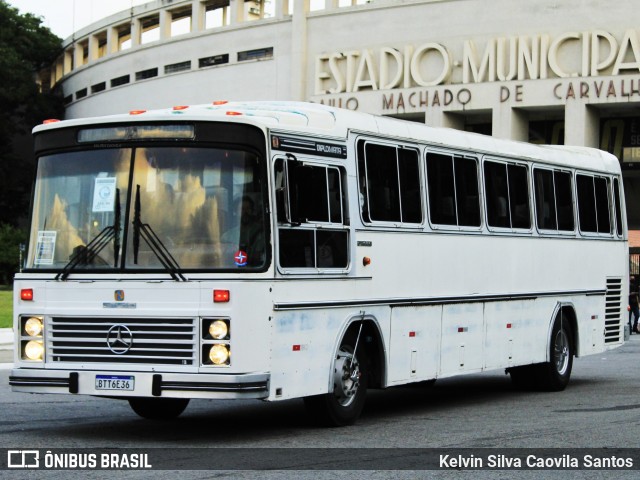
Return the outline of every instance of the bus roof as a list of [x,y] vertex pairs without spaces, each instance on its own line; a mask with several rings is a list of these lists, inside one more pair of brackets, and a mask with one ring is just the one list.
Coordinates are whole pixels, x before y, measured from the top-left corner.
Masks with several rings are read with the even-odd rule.
[[611,173],[620,173],[620,164],[616,157],[606,152],[592,148],[572,146],[537,145],[452,129],[435,127],[413,122],[332,107],[315,103],[280,101],[254,101],[250,102],[215,102],[211,104],[184,106],[154,110],[136,110],[123,114],[51,122],[34,127],[34,134],[48,130],[67,127],[115,123],[166,121],[172,119],[183,121],[201,121],[212,120],[254,124],[262,128],[304,135],[315,135],[345,140],[350,132],[395,138],[408,142],[426,143],[431,145],[464,150],[492,156],[519,158]]

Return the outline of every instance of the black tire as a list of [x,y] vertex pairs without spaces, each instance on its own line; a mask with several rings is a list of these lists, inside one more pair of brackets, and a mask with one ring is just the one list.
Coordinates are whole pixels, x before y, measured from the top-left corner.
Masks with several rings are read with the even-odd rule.
[[571,374],[574,354],[573,338],[573,334],[571,326],[567,319],[560,314],[556,319],[552,331],[550,342],[550,361],[539,365],[537,373],[538,379],[539,388],[546,391],[561,391],[565,389],[569,382]]
[[334,386],[333,391],[325,394],[303,398],[307,411],[314,423],[324,426],[333,427],[352,425],[360,415],[365,403],[369,369],[365,352],[363,347],[359,345],[357,353],[353,354],[354,341],[343,340],[334,362]]
[[169,420],[178,417],[186,408],[190,399],[174,398],[129,398],[129,403],[134,412],[143,418],[155,420]]
[[561,314],[555,320],[549,344],[549,362],[512,368],[508,369],[513,383],[520,388],[548,391],[561,391],[565,389],[569,382],[571,374],[574,354],[573,332],[571,326],[566,317]]

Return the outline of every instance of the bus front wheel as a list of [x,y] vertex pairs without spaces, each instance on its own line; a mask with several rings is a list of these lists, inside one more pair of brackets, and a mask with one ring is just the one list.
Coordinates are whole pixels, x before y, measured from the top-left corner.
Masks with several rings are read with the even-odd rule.
[[333,391],[325,394],[304,398],[306,409],[314,421],[324,426],[344,426],[353,424],[361,414],[365,401],[368,378],[368,367],[365,353],[363,347],[354,352],[354,342],[343,340],[335,359],[333,367]]
[[185,409],[189,403],[189,399],[177,398],[130,398],[129,403],[134,412],[143,418],[155,420],[169,420],[178,417]]

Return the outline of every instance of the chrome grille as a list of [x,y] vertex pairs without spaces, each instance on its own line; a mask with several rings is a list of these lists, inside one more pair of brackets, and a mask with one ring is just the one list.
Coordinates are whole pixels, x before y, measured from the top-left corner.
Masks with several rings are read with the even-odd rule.
[[[146,318],[98,318],[52,317],[47,334],[48,342],[47,354],[49,361],[56,363],[68,362],[173,365],[194,365],[197,360],[196,347],[196,321],[191,318],[172,318],[168,319]],[[131,346],[123,353],[115,353],[108,347],[107,338],[111,328],[118,325],[124,326],[131,334]]]
[[605,344],[621,342],[621,323],[622,291],[622,279],[618,278],[609,278],[607,282],[605,301],[605,329],[604,333],[605,337]]

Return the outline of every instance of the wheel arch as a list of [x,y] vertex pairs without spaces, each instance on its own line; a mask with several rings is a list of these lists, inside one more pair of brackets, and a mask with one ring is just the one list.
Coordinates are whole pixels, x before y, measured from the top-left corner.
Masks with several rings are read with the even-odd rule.
[[547,336],[548,340],[547,345],[547,361],[551,360],[549,356],[549,345],[551,344],[552,338],[551,338],[554,325],[557,319],[561,317],[563,321],[568,321],[571,329],[572,335],[570,339],[573,347],[574,354],[577,358],[580,354],[579,349],[579,332],[576,312],[573,303],[569,302],[559,302],[554,310],[553,314],[549,323]]
[[[376,316],[360,312],[348,317],[343,327],[337,336],[333,351],[333,359],[335,358],[342,342],[346,338],[356,339],[362,324],[362,331],[357,349],[365,348],[366,356],[368,360],[369,373],[369,387],[378,388],[383,387],[386,376],[386,357],[382,331]],[[333,385],[332,374],[329,377],[329,391],[333,391]]]

